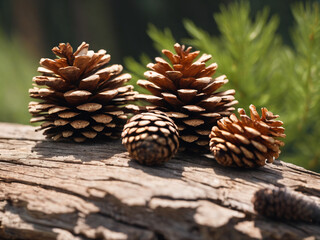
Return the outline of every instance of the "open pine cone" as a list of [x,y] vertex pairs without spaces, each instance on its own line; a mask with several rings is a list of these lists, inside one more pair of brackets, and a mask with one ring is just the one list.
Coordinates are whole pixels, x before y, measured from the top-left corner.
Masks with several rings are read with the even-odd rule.
[[178,132],[177,126],[174,123],[165,113],[157,110],[138,114],[131,118],[125,126],[122,135],[122,142],[128,150],[130,156],[141,164],[152,165],[158,165],[170,160],[177,151],[179,147]]
[[145,100],[154,106],[147,106],[147,109],[158,109],[167,113],[169,117],[173,119],[179,130],[182,146],[185,148],[192,147],[192,150],[203,150],[208,149],[210,129],[221,118],[225,116],[229,116],[234,109],[233,105],[238,104],[234,97],[235,90],[231,90],[216,92],[219,88],[229,81],[224,75],[216,78],[211,77],[215,72],[217,68],[216,62],[206,67],[206,62],[211,59],[211,55],[204,54],[195,61],[200,51],[191,52],[191,47],[187,48],[176,43],[174,46],[176,54],[166,50],[161,51],[170,61],[170,63],[159,57],[156,58],[156,63],[150,63],[146,66],[152,71],[148,71],[144,74],[147,80],[139,80],[137,83],[151,92],[153,95],[140,94],[136,97],[140,100]]
[[266,164],[266,159],[268,163],[272,163],[274,159],[279,157],[280,151],[280,147],[284,145],[284,143],[277,139],[285,137],[283,125],[283,121],[277,121],[278,115],[274,115],[265,108],[262,108],[262,116],[260,117],[254,105],[250,105],[251,118],[246,115],[244,109],[238,109],[240,116],[240,121],[234,113],[229,117],[224,117],[217,122],[218,126],[213,126],[210,136],[210,149],[218,163],[225,166],[252,167],[262,166]]
[[120,137],[123,126],[127,119],[125,104],[133,100],[135,93],[131,85],[124,86],[131,78],[131,74],[121,74],[123,67],[118,64],[107,66],[111,56],[104,50],[100,50],[96,52],[88,50],[89,44],[83,42],[74,53],[70,44],[59,43],[59,46],[52,49],[57,58],[53,60],[52,59],[42,58],[38,70],[42,75],[33,77],[34,87],[29,90],[30,97],[41,100],[38,102],[29,102],[29,111],[33,116],[30,122],[43,122],[40,129],[45,129],[44,134],[53,140],[72,139],[77,142],[82,142],[88,139],[92,139],[99,136]]

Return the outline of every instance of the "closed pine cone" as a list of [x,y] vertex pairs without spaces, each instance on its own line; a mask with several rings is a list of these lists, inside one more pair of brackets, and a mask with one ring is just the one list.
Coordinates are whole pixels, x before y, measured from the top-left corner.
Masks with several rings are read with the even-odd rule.
[[107,66],[111,56],[104,50],[99,50],[96,54],[93,50],[88,50],[89,44],[83,42],[74,53],[70,44],[60,43],[58,47],[51,49],[58,58],[54,59],[41,58],[38,70],[42,75],[33,77],[34,87],[29,90],[30,97],[41,100],[38,102],[29,102],[29,111],[33,116],[30,122],[43,122],[40,129],[45,129],[44,134],[53,140],[72,139],[77,142],[81,142],[101,136],[105,136],[113,138],[120,137],[123,126],[127,119],[125,104],[129,101],[134,100],[133,86],[129,85],[125,86],[123,85],[131,79],[131,74],[121,74],[123,67],[118,64]]
[[157,165],[165,162],[172,158],[179,148],[179,144],[177,127],[174,123],[165,113],[158,111],[151,111],[136,115],[130,119],[124,127],[122,135],[122,142],[128,150],[130,157],[138,161],[139,163],[147,165]]
[[174,46],[176,54],[166,50],[161,51],[169,59],[169,63],[160,57],[155,58],[156,63],[150,63],[146,66],[152,71],[148,71],[144,74],[147,80],[139,80],[137,83],[152,93],[153,95],[138,94],[137,98],[151,103],[154,106],[147,106],[147,109],[158,109],[167,113],[169,117],[173,119],[179,130],[182,148],[187,148],[191,147],[192,150],[209,150],[209,136],[211,128],[221,117],[229,116],[234,109],[233,105],[238,104],[234,97],[235,90],[231,90],[216,92],[219,88],[229,81],[224,75],[216,78],[211,78],[217,68],[216,62],[206,67],[206,62],[211,59],[211,55],[203,54],[199,59],[195,60],[199,54],[199,51],[191,52],[191,47],[187,48],[176,43]]
[[296,193],[285,188],[276,188],[272,189],[268,188],[264,188],[257,191],[252,199],[255,211],[262,215],[272,218],[277,219],[296,221],[312,222],[316,223],[320,223],[320,206],[316,202],[309,198],[303,195]]
[[284,145],[284,143],[276,138],[285,137],[283,125],[283,121],[277,121],[278,115],[274,115],[265,108],[262,108],[262,116],[260,117],[254,105],[250,105],[251,118],[246,115],[244,109],[238,109],[240,116],[240,121],[234,113],[229,117],[225,117],[218,121],[218,125],[213,127],[210,136],[210,149],[215,157],[216,161],[220,164],[226,166],[249,167],[254,167],[266,165],[266,159],[268,163],[272,163],[274,159],[279,157],[280,151],[279,147]]

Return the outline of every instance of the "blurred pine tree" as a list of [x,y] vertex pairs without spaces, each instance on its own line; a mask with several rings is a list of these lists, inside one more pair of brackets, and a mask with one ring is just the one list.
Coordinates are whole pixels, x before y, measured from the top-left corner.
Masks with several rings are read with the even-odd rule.
[[30,61],[30,56],[21,47],[21,43],[16,39],[9,40],[0,30],[0,77],[1,75],[0,84],[0,121],[9,122],[14,122],[28,124],[29,122],[30,116],[28,112],[28,104],[29,100],[28,91],[32,84],[31,79],[35,75],[37,62]]

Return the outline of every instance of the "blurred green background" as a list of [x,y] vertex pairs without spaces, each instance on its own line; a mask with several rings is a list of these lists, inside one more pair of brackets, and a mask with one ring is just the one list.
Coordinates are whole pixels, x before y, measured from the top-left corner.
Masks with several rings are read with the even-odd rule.
[[88,42],[93,50],[106,49],[112,56],[111,63],[121,63],[133,76],[133,85],[137,79],[143,78],[143,73],[146,69],[145,65],[161,54],[161,48],[172,49],[174,41],[190,45],[196,49],[213,55],[213,60],[219,64],[218,74],[226,74],[230,80],[226,87],[237,89],[236,97],[239,101],[238,107],[244,107],[248,112],[248,106],[252,103],[258,107],[264,106],[284,120],[287,136],[281,159],[320,172],[320,59],[320,18],[319,1],[263,0],[240,1],[226,0],[201,0],[197,1],[185,0],[123,0],[119,1],[103,0],[0,0],[0,121],[13,122],[28,124],[30,117],[27,111],[28,91],[32,83],[31,78],[37,74],[36,70],[41,57],[52,57],[51,48],[62,42],[70,42],[75,48],[83,41]]

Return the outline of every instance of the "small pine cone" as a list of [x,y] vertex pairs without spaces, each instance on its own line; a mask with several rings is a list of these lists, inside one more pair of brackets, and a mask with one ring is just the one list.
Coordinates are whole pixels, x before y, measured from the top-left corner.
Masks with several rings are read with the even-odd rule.
[[134,100],[134,95],[133,86],[129,85],[123,85],[131,79],[131,74],[121,74],[123,67],[120,65],[116,65],[107,66],[110,60],[110,56],[104,49],[97,52],[88,49],[90,45],[83,42],[74,53],[70,44],[59,43],[59,46],[52,49],[57,58],[53,60],[52,59],[42,58],[38,70],[42,75],[33,77],[34,87],[29,90],[30,97],[41,100],[38,102],[29,102],[29,111],[33,116],[30,122],[43,122],[39,130],[45,129],[44,134],[49,138],[55,140],[72,139],[77,142],[81,142],[101,136],[116,138],[120,137],[122,129],[127,119],[127,111],[124,105],[130,101]]
[[285,137],[283,125],[282,121],[273,120],[279,117],[278,115],[274,115],[265,108],[262,108],[262,116],[260,117],[254,105],[250,105],[251,118],[246,115],[244,109],[238,109],[240,116],[240,121],[234,113],[229,117],[225,117],[218,121],[218,126],[213,126],[210,136],[210,149],[215,157],[216,161],[220,164],[225,166],[248,167],[256,167],[266,165],[266,159],[268,163],[272,163],[274,159],[279,157],[280,152],[279,148],[285,144],[276,138]]
[[272,218],[278,219],[309,222],[320,223],[320,208],[318,204],[310,198],[307,197],[284,188],[275,188],[273,189],[267,188],[256,191],[252,199],[252,202],[254,206],[255,211],[262,215]]
[[239,103],[234,99],[235,90],[217,91],[221,86],[229,82],[225,75],[215,78],[211,78],[217,68],[217,64],[213,63],[206,67],[206,62],[211,59],[211,55],[204,54],[195,61],[200,51],[191,52],[191,47],[187,48],[176,43],[174,46],[176,55],[168,50],[162,50],[163,54],[169,59],[169,62],[159,57],[155,58],[156,63],[150,63],[146,66],[152,71],[146,71],[144,75],[148,80],[140,80],[136,83],[153,94],[151,95],[140,94],[136,96],[140,100],[144,100],[152,104],[152,106],[147,106],[147,110],[156,109],[166,112],[169,117],[173,119],[179,130],[180,138],[182,147],[186,149],[191,147],[192,151],[198,150],[201,151],[208,151],[209,143],[209,136],[211,128],[221,118],[225,116],[229,116],[234,109],[233,105]]
[[179,148],[179,144],[177,127],[171,119],[166,114],[159,111],[151,111],[136,115],[130,119],[124,127],[122,134],[122,142],[128,150],[130,157],[138,161],[139,163],[147,165],[157,165],[165,162],[172,158]]

